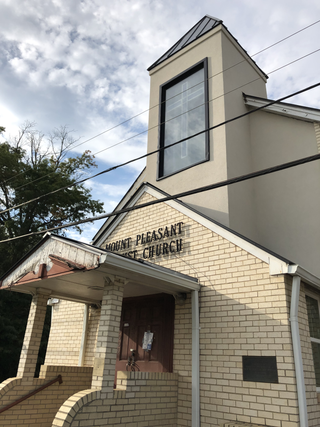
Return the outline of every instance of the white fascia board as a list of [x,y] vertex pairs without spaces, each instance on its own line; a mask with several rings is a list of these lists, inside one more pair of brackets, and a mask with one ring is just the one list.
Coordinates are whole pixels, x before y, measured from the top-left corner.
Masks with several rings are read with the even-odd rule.
[[197,280],[172,273],[168,271],[161,270],[147,265],[143,263],[138,262],[125,257],[121,257],[117,255],[110,252],[105,254],[101,258],[101,263],[100,267],[106,266],[106,268],[111,267],[115,267],[121,270],[123,274],[125,270],[126,271],[144,276],[162,281],[172,285],[175,285],[189,291],[200,290],[200,286]]
[[[271,275],[282,274],[286,273],[288,268],[288,264],[260,248],[215,223],[214,223],[193,211],[184,205],[173,200],[165,202],[165,203],[181,213],[187,216],[202,225],[224,238],[252,255],[269,264],[270,272]],[[148,187],[146,190],[149,194],[159,199],[159,193],[155,190]]]
[[290,105],[281,104],[280,102],[267,106],[270,101],[268,100],[259,99],[245,95],[245,104],[249,106],[257,108],[261,107],[265,107],[264,111],[285,116],[310,122],[320,122],[320,111],[306,107]]
[[51,235],[51,239],[59,241],[67,245],[83,250],[83,251],[93,253],[91,254],[102,256],[100,255],[104,253],[99,248],[95,248],[93,247],[89,244],[85,243],[81,244],[82,243],[73,242],[59,237],[61,236]]
[[[270,275],[285,274],[288,269],[288,264],[275,256],[272,255],[260,248],[220,226],[205,218],[201,215],[191,210],[186,206],[174,200],[164,202],[169,206],[219,235],[249,253],[265,262],[270,266]],[[155,189],[150,187],[146,183],[140,190],[132,200],[129,206],[133,206],[145,192],[157,199],[161,199],[164,195]],[[101,244],[114,230],[128,213],[123,213],[117,217],[113,223],[103,236],[101,236]]]
[[[115,210],[122,209],[126,203],[130,200],[131,195],[137,190],[143,181],[146,173],[144,167],[144,169],[134,182],[132,186],[119,202],[115,209]],[[97,232],[91,241],[96,243],[94,244],[97,246],[102,245],[105,234],[104,233],[113,217],[111,214],[106,220],[102,226]]]
[[[106,231],[106,232],[101,234],[100,238],[97,240],[96,245],[99,246],[103,243],[106,238],[110,235],[121,222],[129,212],[125,212],[125,213],[118,215],[113,222]],[[141,188],[137,193],[133,199],[131,200],[130,207],[135,205],[135,204],[140,198],[143,194],[145,192],[149,193],[149,188],[145,185],[141,187]],[[159,193],[157,193],[157,198],[159,198]],[[122,205],[119,209],[123,208]]]
[[293,276],[300,276],[303,282],[308,284],[319,289],[320,289],[320,279],[319,277],[314,275],[300,266],[298,265],[291,265],[287,267],[289,268],[288,269],[287,273]]

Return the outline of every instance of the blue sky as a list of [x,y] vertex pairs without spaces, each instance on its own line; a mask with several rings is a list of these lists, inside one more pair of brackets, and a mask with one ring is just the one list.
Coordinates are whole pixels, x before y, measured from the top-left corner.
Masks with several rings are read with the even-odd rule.
[[[149,76],[146,69],[199,20],[206,14],[222,19],[228,29],[250,55],[252,55],[320,19],[320,2],[316,0],[270,0],[266,1],[248,0],[208,0],[195,2],[188,0],[173,2],[169,0],[119,0],[115,1],[105,0],[32,0],[24,1],[0,0],[0,125],[6,127],[6,139],[15,134],[19,126],[27,120],[36,122],[39,130],[46,134],[63,124],[74,130],[73,136],[82,142],[148,109],[149,105]],[[76,148],[72,155],[78,154],[87,149],[94,153],[104,150],[95,157],[99,166],[96,172],[146,153],[146,133],[110,149],[108,147],[148,128],[148,112]],[[254,57],[255,61],[267,74],[280,67],[320,48],[320,22],[308,29]],[[319,82],[320,51],[310,56],[270,75],[267,87],[269,98],[276,99],[315,83]],[[140,161],[111,174],[107,174],[88,182],[94,197],[104,201],[107,213],[113,209],[144,166],[144,162]],[[289,101],[313,107],[320,108],[320,90],[316,89]],[[86,225],[80,239],[90,241],[102,222]],[[69,237],[80,238],[76,233],[70,232]]]

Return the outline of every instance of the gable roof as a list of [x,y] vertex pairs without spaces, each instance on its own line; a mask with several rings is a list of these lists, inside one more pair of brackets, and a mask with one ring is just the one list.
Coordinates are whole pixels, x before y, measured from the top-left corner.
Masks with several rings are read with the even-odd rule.
[[[202,225],[239,247],[270,265],[270,274],[281,274],[288,273],[288,267],[296,264],[268,249],[213,219],[191,207],[180,200],[177,199],[163,202]],[[138,190],[128,199],[127,194],[124,198],[128,201],[121,208],[126,208],[134,206],[144,193],[147,193],[159,200],[170,195],[149,183],[142,183]],[[108,219],[101,229],[101,233],[97,233],[97,238],[94,243],[98,246],[102,244],[106,239],[121,222],[129,212],[126,212]]]
[[196,278],[175,271],[140,259],[132,259],[110,251],[64,237],[47,233],[43,239],[5,274],[1,278],[0,289],[26,293],[35,294],[39,291],[46,294],[52,298],[60,298],[78,302],[99,303],[102,298],[104,285],[107,277],[118,277],[126,283],[127,296],[133,296],[132,292],[137,293],[137,285],[145,293],[156,293],[163,292],[175,295],[181,292],[189,292],[193,290],[199,290],[200,286]]
[[148,72],[149,71],[154,68],[162,62],[176,53],[214,28],[223,22],[223,21],[217,18],[211,17],[210,15],[206,15],[196,24],[179,40],[163,55],[148,68]]
[[164,54],[146,70],[150,71],[154,68],[186,47],[195,41],[199,39],[205,35],[210,31],[220,25],[223,30],[229,35],[240,48],[251,62],[252,62],[267,80],[269,78],[251,57],[248,53],[240,44],[237,39],[233,36],[225,25],[224,25],[222,20],[213,17],[209,15],[206,15],[196,24],[180,39]]

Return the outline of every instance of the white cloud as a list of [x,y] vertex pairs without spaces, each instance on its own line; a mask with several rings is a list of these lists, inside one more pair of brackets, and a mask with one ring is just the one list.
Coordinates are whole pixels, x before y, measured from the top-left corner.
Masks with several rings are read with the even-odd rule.
[[[0,112],[1,124],[11,131],[27,119],[37,122],[40,130],[47,133],[55,127],[66,124],[84,141],[147,109],[149,104],[149,77],[146,68],[156,60],[202,17],[206,14],[222,19],[229,30],[249,54],[253,54],[314,22],[320,14],[320,3],[316,0],[309,0],[307,6],[296,0],[271,0],[264,2],[253,0],[231,0],[224,2],[213,0],[174,2],[167,0],[119,0],[113,3],[100,0],[29,0],[22,4],[8,0],[0,0],[1,7],[0,22],[1,31],[0,40]],[[310,28],[254,57],[255,61],[265,72],[269,72],[318,48],[319,23]],[[268,94],[270,98],[280,97],[317,82],[320,62],[320,52],[269,75]],[[87,148],[96,153],[147,129],[148,114],[146,113],[78,147],[75,152],[79,154]],[[97,155],[100,170],[144,154],[146,147],[146,135],[140,136]],[[132,178],[145,164],[141,160],[122,171],[122,182],[111,182],[113,175],[104,175],[106,202],[110,208],[131,184]],[[293,101],[320,108],[320,89],[303,94]],[[104,186],[98,185],[97,195]]]

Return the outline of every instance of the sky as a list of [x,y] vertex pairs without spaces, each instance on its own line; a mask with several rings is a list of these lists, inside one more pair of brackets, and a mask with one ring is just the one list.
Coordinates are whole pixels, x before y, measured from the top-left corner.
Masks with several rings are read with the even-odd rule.
[[[267,86],[268,98],[277,99],[319,82],[320,55],[320,43],[320,0],[201,0],[195,1],[147,0],[0,0],[0,125],[6,128],[5,139],[11,139],[25,121],[35,122],[38,129],[46,135],[62,125],[67,126],[78,143],[70,155],[80,155],[85,149],[95,155],[98,168],[91,172],[95,173],[146,153],[149,99],[149,75],[146,69],[163,54],[206,14],[222,20],[226,27],[269,77]],[[129,188],[144,166],[144,161],[140,160],[116,171],[87,182],[94,198],[104,202],[106,212],[112,211]],[[320,109],[320,89],[318,88],[286,101]],[[67,231],[69,237],[89,242],[104,221],[85,225],[81,237],[75,231]]]

